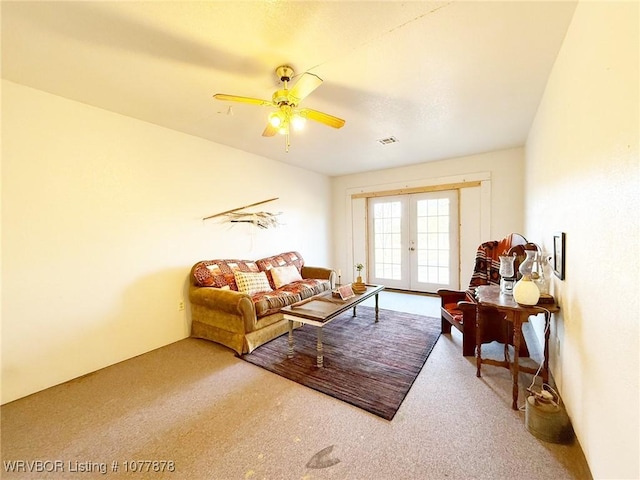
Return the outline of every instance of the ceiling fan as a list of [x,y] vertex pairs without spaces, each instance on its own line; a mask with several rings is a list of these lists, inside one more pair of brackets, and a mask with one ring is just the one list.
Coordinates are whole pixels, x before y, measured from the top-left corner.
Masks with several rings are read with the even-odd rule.
[[276,108],[269,115],[267,125],[262,134],[266,137],[273,136],[277,133],[285,135],[287,153],[290,145],[289,138],[290,129],[299,130],[303,128],[306,118],[334,128],[340,128],[345,124],[345,120],[316,110],[299,107],[300,102],[322,84],[322,79],[316,75],[308,72],[303,73],[293,87],[289,90],[288,85],[294,75],[294,69],[286,64],[276,68],[276,74],[284,86],[274,93],[271,101],[254,98],[218,93],[213,96],[217,99],[224,101],[232,101]]

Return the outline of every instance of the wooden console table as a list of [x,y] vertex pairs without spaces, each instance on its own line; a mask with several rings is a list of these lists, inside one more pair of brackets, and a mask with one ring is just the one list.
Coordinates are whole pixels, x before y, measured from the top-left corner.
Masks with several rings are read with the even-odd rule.
[[[534,306],[526,306],[520,305],[514,300],[513,296],[501,294],[499,285],[478,286],[475,292],[477,303],[476,353],[477,371],[477,377],[481,377],[481,364],[486,364],[504,367],[510,369],[513,377],[513,397],[512,408],[517,411],[518,392],[519,394],[518,381],[519,372],[535,374],[538,369],[519,365],[519,350],[522,337],[522,323],[527,322],[530,315],[545,314],[544,360],[541,371],[543,382],[547,383],[549,375],[548,363],[549,351],[549,334],[550,314],[558,312],[560,308],[555,304],[541,304]],[[505,360],[501,361],[490,359],[483,359],[481,352],[481,341],[483,329],[483,309],[494,309],[505,315],[505,319],[513,324],[513,339],[514,355],[513,362],[508,360],[508,345],[505,345]]]

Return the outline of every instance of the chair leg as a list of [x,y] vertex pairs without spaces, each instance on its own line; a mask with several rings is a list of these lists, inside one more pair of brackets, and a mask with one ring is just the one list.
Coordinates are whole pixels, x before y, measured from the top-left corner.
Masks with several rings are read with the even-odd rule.
[[451,323],[443,317],[441,317],[441,332],[442,334],[446,334],[451,333]]
[[475,315],[474,318],[470,318],[466,319],[464,326],[463,337],[463,356],[475,356],[476,350],[476,330],[477,328]]
[[463,356],[475,356],[476,342],[475,338],[474,338],[470,335],[463,335]]

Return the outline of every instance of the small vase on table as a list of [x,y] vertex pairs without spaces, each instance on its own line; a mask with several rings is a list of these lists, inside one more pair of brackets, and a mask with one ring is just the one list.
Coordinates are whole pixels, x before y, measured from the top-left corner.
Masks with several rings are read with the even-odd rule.
[[358,273],[356,280],[352,285],[352,290],[356,293],[364,293],[366,290],[366,286],[363,281],[362,279],[361,272],[364,268],[364,264],[359,263],[354,266],[355,267]]

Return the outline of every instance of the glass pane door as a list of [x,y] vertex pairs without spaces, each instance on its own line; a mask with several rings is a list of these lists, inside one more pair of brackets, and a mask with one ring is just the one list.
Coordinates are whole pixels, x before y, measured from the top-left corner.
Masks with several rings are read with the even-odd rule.
[[373,198],[369,200],[369,266],[368,278],[370,283],[379,284],[394,288],[403,289],[409,289],[408,259],[405,253],[407,246],[407,222],[408,202],[406,196],[387,197]]
[[447,191],[410,195],[410,201],[411,229],[413,233],[409,246],[411,273],[411,291],[434,292],[441,288],[458,289],[459,260],[458,247],[457,191]]
[[434,292],[441,288],[458,289],[458,212],[456,191],[441,192],[373,198],[369,199],[368,212],[368,226],[369,262],[367,276],[369,282],[399,289],[426,292]]

